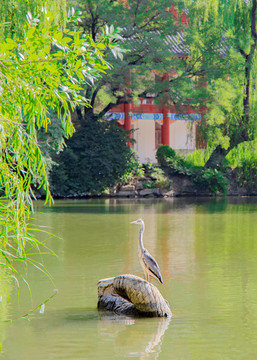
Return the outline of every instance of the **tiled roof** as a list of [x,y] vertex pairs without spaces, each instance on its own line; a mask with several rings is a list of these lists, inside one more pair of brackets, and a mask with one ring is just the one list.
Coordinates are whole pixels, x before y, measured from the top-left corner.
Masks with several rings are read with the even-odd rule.
[[[155,39],[158,37],[162,37],[164,42],[167,46],[168,50],[175,56],[180,57],[190,56],[190,50],[189,46],[185,44],[185,40],[184,38],[183,31],[180,31],[173,35],[168,35],[164,36],[158,31],[153,32],[149,32],[147,37],[143,41],[136,33],[129,38],[126,38],[125,42],[128,40],[133,43],[134,50],[139,50],[142,45],[150,48],[150,41],[156,41]],[[228,45],[225,37],[223,37],[220,44],[219,48],[217,49],[222,57],[226,56],[229,49],[229,45]]]
[[182,32],[178,32],[174,35],[167,35],[164,39],[165,44],[166,44],[169,49],[171,53],[179,57],[187,56],[189,53],[189,47],[187,46],[185,46],[183,34]]

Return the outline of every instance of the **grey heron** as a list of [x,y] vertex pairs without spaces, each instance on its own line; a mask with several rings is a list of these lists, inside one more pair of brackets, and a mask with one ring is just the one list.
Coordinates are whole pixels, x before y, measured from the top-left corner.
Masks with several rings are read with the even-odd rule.
[[131,224],[136,224],[141,226],[139,233],[139,256],[140,262],[145,274],[146,280],[149,281],[149,276],[155,277],[160,283],[164,283],[163,282],[160,270],[158,265],[156,261],[144,247],[143,244],[143,236],[145,225],[144,226],[144,222],[141,218],[131,222]]

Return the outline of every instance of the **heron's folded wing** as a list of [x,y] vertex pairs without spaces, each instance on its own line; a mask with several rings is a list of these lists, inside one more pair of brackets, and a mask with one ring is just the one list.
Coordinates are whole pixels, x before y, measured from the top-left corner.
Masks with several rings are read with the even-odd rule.
[[143,261],[148,270],[157,278],[159,279],[161,283],[163,282],[159,267],[156,261],[150,254],[147,250],[145,250],[143,258]]

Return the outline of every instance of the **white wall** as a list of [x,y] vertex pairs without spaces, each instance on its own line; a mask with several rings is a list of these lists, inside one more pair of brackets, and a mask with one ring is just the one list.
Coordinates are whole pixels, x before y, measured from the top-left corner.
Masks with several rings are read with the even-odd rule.
[[176,120],[175,122],[170,125],[170,146],[175,150],[194,150],[195,148],[195,124],[191,124],[193,123],[188,121],[182,120]]
[[134,149],[138,155],[140,163],[141,162],[151,162],[155,163],[156,162],[155,155],[155,121],[153,120],[138,120],[133,124],[133,128],[135,131],[133,136],[136,141],[134,145]]
[[[143,163],[147,162],[151,162],[156,163],[155,152],[156,154],[155,145],[155,120],[137,120],[132,126],[135,131],[133,136],[136,141],[134,145],[134,149],[138,155],[139,161]],[[170,146],[175,150],[195,150],[195,134],[196,130],[195,128],[195,124],[191,122],[183,120],[176,120],[174,123],[170,124]]]

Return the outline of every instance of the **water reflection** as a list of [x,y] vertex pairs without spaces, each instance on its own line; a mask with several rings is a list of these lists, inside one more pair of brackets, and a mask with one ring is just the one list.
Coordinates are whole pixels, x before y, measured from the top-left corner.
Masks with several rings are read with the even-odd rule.
[[[12,289],[10,277],[9,273],[5,271],[4,266],[0,271],[0,280],[1,278],[0,285],[0,351],[1,349],[2,344],[6,337],[7,320],[9,319],[9,315],[8,308],[9,297]],[[5,264],[5,260],[1,255],[0,257],[0,261],[1,265]]]
[[[227,359],[256,359],[257,325],[257,198],[221,198],[217,199],[143,199],[138,201],[126,199],[75,201],[58,201],[50,210],[37,203],[36,224],[47,226],[47,230],[59,236],[48,239],[48,244],[58,255],[58,260],[54,257],[45,258],[45,265],[52,275],[59,292],[52,302],[48,302],[44,316],[38,314],[30,322],[18,321],[7,327],[8,336],[4,344],[4,360],[54,360],[58,359],[81,360],[116,360],[133,358],[170,360],[172,354],[174,359],[206,360],[208,353],[208,360]],[[96,282],[101,279],[128,272],[143,277],[137,254],[138,240],[138,230],[128,223],[140,217],[145,220],[145,245],[158,261],[164,280],[164,285],[153,282],[169,302],[174,316],[170,324],[164,319],[121,319],[99,316],[96,310],[97,297]],[[28,271],[28,279],[32,289],[33,301],[21,291],[19,301],[13,295],[9,316],[14,318],[25,313],[52,293],[53,285],[42,275],[33,269]]]
[[[109,337],[113,339],[115,346],[115,350],[119,358],[136,357],[142,360],[153,359],[158,359],[159,355],[161,352],[162,343],[165,332],[168,329],[171,318],[144,319],[125,317],[109,316],[103,313],[98,322],[99,331],[102,336]],[[145,326],[147,322],[149,326]]]

